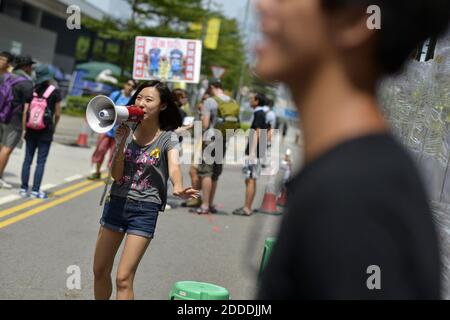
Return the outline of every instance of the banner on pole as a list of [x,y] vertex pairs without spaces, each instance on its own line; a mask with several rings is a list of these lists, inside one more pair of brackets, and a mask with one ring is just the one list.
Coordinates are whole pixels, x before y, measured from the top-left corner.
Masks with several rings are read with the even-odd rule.
[[216,50],[218,45],[221,23],[221,19],[215,18],[213,18],[208,21],[208,24],[207,31],[204,43],[205,47],[212,50]]
[[202,44],[200,40],[169,38],[146,37],[138,36],[135,41],[135,48],[133,72],[133,78],[137,80],[149,80],[156,79],[164,81],[173,82],[198,83],[200,79]]

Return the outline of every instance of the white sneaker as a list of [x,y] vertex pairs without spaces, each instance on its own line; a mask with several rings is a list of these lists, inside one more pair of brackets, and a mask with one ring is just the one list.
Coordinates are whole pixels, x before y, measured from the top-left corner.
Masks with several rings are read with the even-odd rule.
[[48,197],[47,193],[46,193],[42,191],[36,192],[37,191],[32,191],[30,197],[31,195],[31,198],[43,199],[44,200],[48,199]]
[[30,195],[28,191],[28,190],[21,188],[19,191],[19,195],[23,198],[28,198]]
[[0,180],[0,188],[8,189],[12,189],[13,187],[12,185],[8,183],[4,180],[1,177]]

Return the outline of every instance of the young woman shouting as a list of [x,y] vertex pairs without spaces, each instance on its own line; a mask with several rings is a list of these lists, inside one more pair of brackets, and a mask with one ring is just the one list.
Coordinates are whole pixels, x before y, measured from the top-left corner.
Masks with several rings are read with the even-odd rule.
[[173,194],[182,198],[197,198],[199,192],[191,188],[184,188],[179,162],[179,156],[178,137],[173,131],[182,125],[179,111],[174,101],[173,94],[165,84],[159,81],[150,81],[142,84],[130,100],[129,105],[134,105],[144,109],[144,119],[135,127],[131,141],[127,138],[130,133],[130,128],[124,124],[117,129],[116,136],[118,148],[113,161],[111,174],[114,180],[108,199],[104,207],[94,258],[94,290],[96,299],[109,299],[112,292],[111,272],[113,267],[114,259],[120,245],[126,234],[125,245],[119,262],[116,280],[117,290],[117,299],[134,299],[133,284],[134,278],[140,261],[154,235],[158,215],[159,211],[164,211],[167,195],[167,183],[169,176],[173,184]]

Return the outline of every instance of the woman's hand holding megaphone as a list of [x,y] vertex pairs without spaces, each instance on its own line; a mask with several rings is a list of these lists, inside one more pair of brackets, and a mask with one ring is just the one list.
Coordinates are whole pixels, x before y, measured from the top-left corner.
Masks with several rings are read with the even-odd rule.
[[128,136],[131,130],[129,126],[123,123],[117,128],[115,135],[115,139],[117,144],[123,144]]

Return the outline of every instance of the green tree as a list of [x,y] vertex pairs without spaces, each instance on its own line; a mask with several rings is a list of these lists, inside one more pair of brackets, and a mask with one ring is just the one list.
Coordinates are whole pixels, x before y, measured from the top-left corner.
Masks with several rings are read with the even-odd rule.
[[[134,41],[136,36],[168,37],[201,39],[206,30],[201,33],[195,31],[190,28],[192,23],[199,23],[206,27],[208,19],[216,16],[222,20],[218,47],[215,51],[204,48],[202,59],[202,74],[207,77],[212,77],[211,66],[215,65],[223,67],[227,70],[223,78],[224,85],[227,89],[236,92],[242,67],[246,56],[244,45],[237,21],[223,16],[217,6],[213,3],[212,9],[205,9],[201,0],[128,0],[132,10],[132,18],[127,21],[120,21],[109,18],[99,21],[87,18],[83,20],[84,27],[98,34],[94,44],[94,57],[101,60],[120,64],[123,70],[131,72],[133,67]],[[77,58],[85,58],[89,50],[90,43],[93,39],[80,38],[77,54]],[[246,70],[244,78],[248,81],[249,77]],[[101,43],[107,43],[104,48]]]

